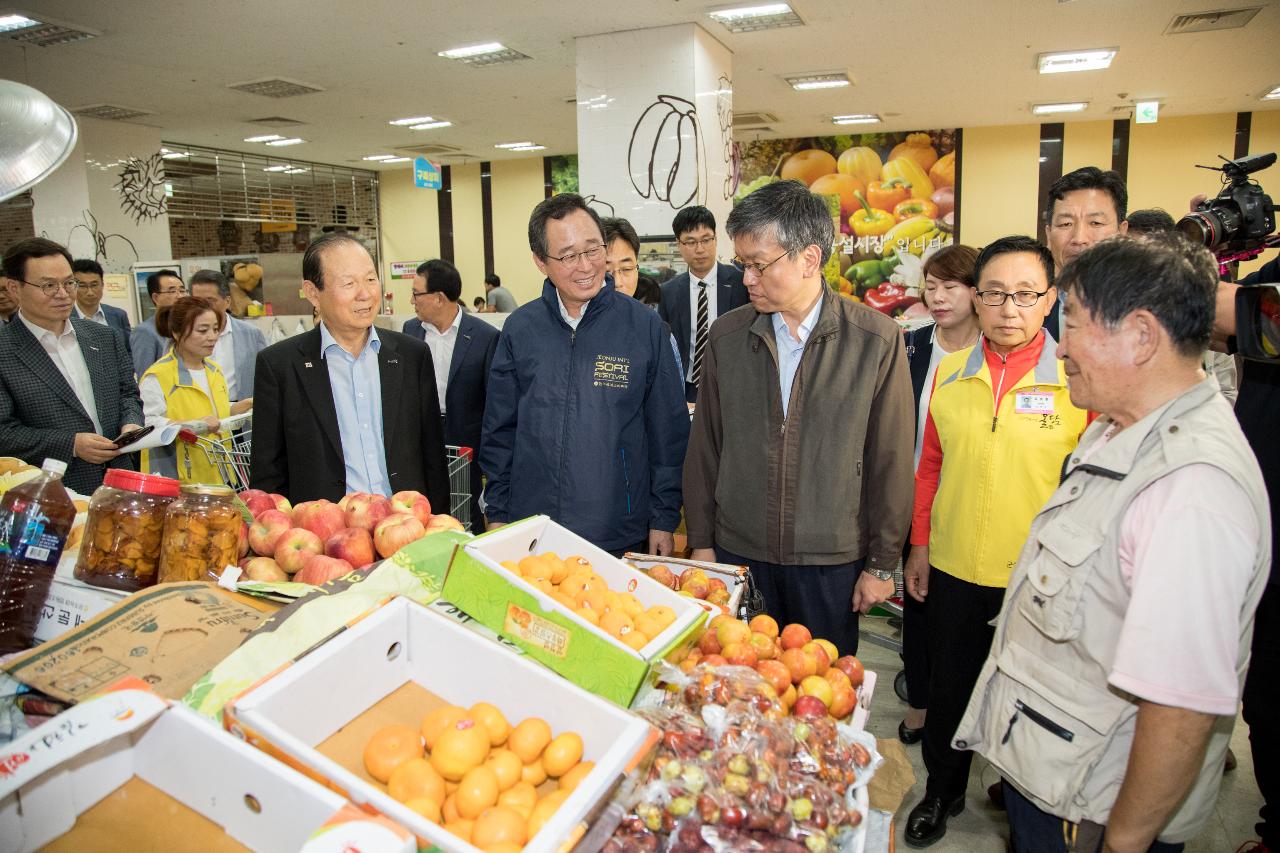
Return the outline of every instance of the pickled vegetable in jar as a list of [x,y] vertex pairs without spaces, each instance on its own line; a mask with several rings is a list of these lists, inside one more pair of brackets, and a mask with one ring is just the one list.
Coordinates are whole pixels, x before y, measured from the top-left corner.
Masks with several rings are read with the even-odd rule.
[[186,484],[181,486],[181,496],[169,506],[166,513],[158,579],[161,583],[216,579],[225,567],[237,563],[240,530],[245,521],[234,501],[234,491],[225,485]]
[[111,468],[106,473],[102,486],[94,492],[89,507],[81,549],[74,573],[77,579],[92,585],[128,591],[135,591],[156,584],[166,510],[179,494],[179,483],[176,479]]

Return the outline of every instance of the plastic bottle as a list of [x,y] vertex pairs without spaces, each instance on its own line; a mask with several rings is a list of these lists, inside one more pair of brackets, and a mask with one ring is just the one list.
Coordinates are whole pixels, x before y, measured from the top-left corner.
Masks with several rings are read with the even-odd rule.
[[56,459],[44,459],[42,475],[12,488],[0,499],[0,655],[23,650],[32,646],[35,629],[66,541],[75,520],[76,508],[61,481],[68,464]]

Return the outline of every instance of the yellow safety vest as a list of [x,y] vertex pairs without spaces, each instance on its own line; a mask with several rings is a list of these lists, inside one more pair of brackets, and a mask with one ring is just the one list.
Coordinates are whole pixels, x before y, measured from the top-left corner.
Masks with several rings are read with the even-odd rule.
[[[230,403],[226,380],[219,366],[209,358],[204,360],[205,374],[209,383],[212,399],[197,385],[193,383],[190,372],[171,349],[147,370],[143,378],[153,375],[158,379],[166,401],[166,417],[175,422],[197,421],[212,414],[222,421],[230,416]],[[172,450],[176,456],[176,477],[183,482],[213,484],[223,484],[223,478],[204,451],[179,439],[175,439]],[[151,471],[150,451],[142,451],[142,471]],[[216,433],[204,437],[212,440],[225,439],[228,433]]]

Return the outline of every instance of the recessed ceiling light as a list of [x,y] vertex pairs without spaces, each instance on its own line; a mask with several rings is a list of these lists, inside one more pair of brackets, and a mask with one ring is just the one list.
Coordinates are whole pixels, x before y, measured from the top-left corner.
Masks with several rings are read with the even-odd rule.
[[266,144],[270,146],[282,147],[305,143],[307,141],[301,138],[293,137],[294,138],[279,139],[272,141],[268,141]]
[[535,143],[528,141],[524,141],[518,142],[496,144],[494,147],[500,149],[513,149],[527,147],[534,145]]
[[1277,86],[1262,96],[1261,100],[1275,100],[1280,99],[1280,86]]
[[869,124],[878,123],[882,120],[878,114],[852,114],[850,115],[843,115],[833,116],[831,120],[835,124],[840,125],[863,124]]
[[408,129],[417,131],[443,128],[452,126],[452,122],[443,120],[432,121],[413,125]]
[[267,134],[244,138],[243,142],[254,143],[267,143],[285,138],[283,136],[276,134]]
[[798,91],[838,88],[852,85],[846,73],[831,73],[829,74],[816,74],[792,76],[784,78],[791,87]]
[[362,157],[363,161],[381,161],[393,159],[396,155],[386,154],[380,154],[378,155],[372,155]]
[[438,52],[439,57],[456,60],[475,65],[488,65],[515,61],[530,58],[526,55],[497,42],[493,42],[456,48]]
[[515,147],[507,150],[514,151],[518,151],[523,152],[545,150],[546,146],[534,144],[536,145],[531,145]]
[[421,116],[417,117],[403,118],[389,121],[389,124],[395,126],[409,126],[434,121],[433,116]]
[[1031,111],[1033,115],[1043,115],[1079,112],[1084,111],[1088,106],[1088,102],[1068,102],[1062,103],[1036,104],[1032,106]]
[[30,27],[39,25],[40,22],[20,14],[14,13],[0,15],[0,33],[6,33],[24,29]]
[[381,162],[385,164],[394,163],[409,162],[414,158],[404,157],[392,157]]
[[1036,60],[1039,73],[1044,74],[1107,69],[1116,55],[1117,49],[1109,48],[1081,51],[1040,54]]
[[765,3],[752,5],[739,5],[709,10],[708,15],[734,33],[740,33],[804,25],[803,21],[787,3]]

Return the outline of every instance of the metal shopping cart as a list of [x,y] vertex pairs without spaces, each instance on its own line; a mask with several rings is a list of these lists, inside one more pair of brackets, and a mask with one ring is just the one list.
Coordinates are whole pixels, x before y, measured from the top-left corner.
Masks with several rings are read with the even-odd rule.
[[[243,415],[230,417],[222,422],[227,435],[210,437],[196,434],[193,430],[183,429],[178,434],[178,440],[192,446],[202,452],[208,460],[217,470],[224,484],[239,492],[249,489],[250,475],[250,454],[252,435],[252,425],[251,412]],[[190,452],[185,455],[187,477],[191,474]]]
[[446,445],[446,457],[450,486],[450,507],[449,514],[460,521],[466,531],[471,529],[471,496],[470,464],[475,456],[471,447]]

